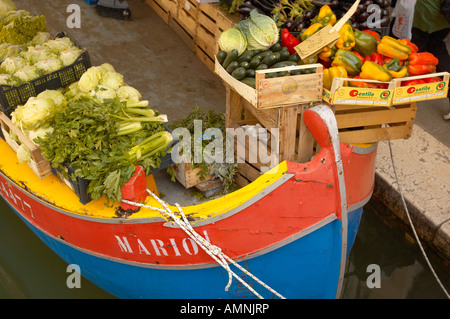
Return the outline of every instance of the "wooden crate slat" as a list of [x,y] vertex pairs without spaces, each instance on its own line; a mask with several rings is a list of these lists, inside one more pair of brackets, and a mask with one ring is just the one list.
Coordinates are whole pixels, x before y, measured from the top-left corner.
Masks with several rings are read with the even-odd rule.
[[336,114],[336,118],[338,125],[338,129],[344,128],[373,125],[403,122],[410,121],[415,118],[416,109],[411,107],[407,108],[403,108],[377,111],[365,112],[352,113],[342,114]]
[[343,131],[339,133],[340,141],[345,143],[352,144],[372,143],[382,141],[397,139],[405,139],[410,137],[413,126],[413,122],[408,122],[404,125],[398,126],[385,127],[368,129],[351,131]]

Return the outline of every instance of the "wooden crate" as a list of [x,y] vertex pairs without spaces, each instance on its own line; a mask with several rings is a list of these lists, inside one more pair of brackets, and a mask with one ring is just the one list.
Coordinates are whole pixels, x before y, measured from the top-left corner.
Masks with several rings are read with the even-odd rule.
[[177,16],[178,12],[178,0],[146,0],[146,2],[161,19],[167,24],[169,23],[170,19]]
[[175,169],[176,171],[176,177],[177,181],[181,184],[187,189],[195,186],[203,182],[208,181],[213,179],[215,177],[212,175],[208,175],[203,179],[201,179],[199,173],[202,170],[199,168],[192,169],[192,165],[189,163],[181,163],[176,165]]
[[[257,70],[255,77],[256,82],[255,89],[234,78],[224,69],[216,59],[215,62],[215,72],[225,83],[256,108],[260,109],[271,108],[276,108],[308,103],[322,101],[323,73],[323,66],[320,64],[300,65],[262,70]],[[295,70],[298,69],[314,69],[316,73],[308,74],[294,75],[282,77],[269,78],[265,78],[265,73]]]
[[41,180],[51,174],[51,168],[49,163],[38,148],[19,128],[13,124],[9,118],[2,112],[0,112],[0,116],[1,128],[5,140],[16,153],[20,145],[17,141],[12,139],[10,135],[12,131],[17,136],[19,141],[27,146],[30,152],[31,156],[30,162],[26,163]]
[[415,118],[417,107],[415,102],[411,103],[391,106],[355,105],[329,105],[335,113],[339,134],[340,141],[349,144],[360,144],[397,139],[406,139],[410,137],[413,127],[413,122]]
[[[239,144],[237,133],[235,139],[235,158],[237,161],[239,170],[236,176],[236,181],[239,186],[244,186],[257,178],[266,170],[285,160],[300,162],[308,162],[317,150],[315,141],[311,134],[302,120],[302,115],[304,111],[311,107],[310,103],[293,105],[284,107],[277,107],[262,109],[257,108],[244,98],[230,86],[226,85],[226,128],[241,128],[246,125],[254,125],[258,124],[270,132],[272,128],[278,130],[278,136],[269,136],[277,139],[278,143],[272,143],[270,139],[267,144],[247,136],[245,140],[241,139]],[[263,154],[268,157],[273,156],[269,162],[266,158],[260,158],[258,154]],[[249,143],[253,143],[254,147],[249,147]],[[275,145],[275,150],[271,146]],[[320,103],[316,102],[313,105]]]
[[212,71],[214,71],[214,57],[217,45],[216,44],[221,32],[231,27],[240,20],[239,15],[229,15],[222,11],[216,4],[208,3],[200,3],[195,0],[146,0],[148,5],[175,31],[185,43],[206,66]]
[[[449,81],[450,73],[446,72],[442,72],[438,73],[434,73],[418,76],[403,78],[394,79],[395,86],[393,94],[392,103],[394,105],[429,100],[442,98],[446,98],[449,90]],[[412,80],[426,80],[432,77],[439,77],[442,81],[406,86],[402,86],[402,82]]]

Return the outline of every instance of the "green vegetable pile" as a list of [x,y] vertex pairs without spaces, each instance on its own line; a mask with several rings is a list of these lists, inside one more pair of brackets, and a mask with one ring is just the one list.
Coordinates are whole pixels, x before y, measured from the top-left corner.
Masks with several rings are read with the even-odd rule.
[[75,172],[73,176],[65,176],[69,178],[81,177],[89,181],[88,192],[93,200],[105,195],[108,206],[112,202],[121,202],[121,186],[129,180],[135,169],[135,165],[142,165],[148,174],[151,169],[159,167],[161,158],[172,141],[172,135],[167,131],[162,123],[167,121],[167,116],[159,114],[157,110],[152,109],[136,88],[125,85],[122,75],[116,72],[110,64],[105,63],[88,69],[78,81],[60,90],[47,90],[18,107],[11,115],[12,121],[19,127],[37,144],[47,159],[64,174],[64,165],[70,166]]
[[[204,158],[203,150],[213,140],[206,138],[203,134],[202,145],[201,149],[197,149],[195,143],[194,139],[191,139],[191,152],[187,158],[191,158],[191,164],[193,169],[200,168],[198,175],[202,181],[205,177],[210,174],[220,179],[223,183],[224,189],[223,188],[224,193],[228,193],[237,189],[238,187],[234,180],[234,176],[237,171],[237,163],[217,163],[210,159]],[[212,110],[206,110],[197,106],[184,118],[173,122],[170,126],[173,130],[179,127],[185,128],[190,132],[191,136],[194,136],[194,120],[202,120],[202,132],[204,132],[208,129],[217,129],[221,130],[223,138],[223,151],[225,152],[227,145],[226,146],[225,129],[225,115],[222,113],[216,113]],[[194,162],[195,155],[194,152],[201,152],[203,162],[199,163]],[[175,175],[176,173],[172,166],[167,170],[173,181],[175,181]],[[182,145],[182,137],[180,137],[180,142]]]
[[[70,38],[65,36],[51,39],[49,33],[45,32],[40,32],[29,44],[27,48],[16,49],[20,46],[16,46],[9,44],[4,44],[0,45],[0,50],[3,45],[5,50],[9,49],[9,56],[4,59],[0,66],[0,84],[17,86],[70,65],[74,63],[83,51],[83,50],[77,47]],[[14,48],[19,51],[12,52]]]
[[[278,42],[267,50],[245,50],[240,56],[235,48],[228,53],[221,50],[217,53],[217,60],[230,75],[255,89],[255,70],[260,70],[272,68],[276,68],[314,63],[318,60],[316,56],[314,60],[302,61],[297,53],[290,54],[288,48],[283,46]],[[303,70],[297,70],[274,72],[265,74],[265,78],[279,77],[284,76],[295,75],[314,72],[312,69],[307,69]]]

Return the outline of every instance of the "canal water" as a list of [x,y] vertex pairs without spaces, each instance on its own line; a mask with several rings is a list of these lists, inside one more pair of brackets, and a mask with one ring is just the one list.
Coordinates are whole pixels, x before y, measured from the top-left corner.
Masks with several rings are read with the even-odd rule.
[[[348,260],[343,290],[342,299],[440,299],[446,297],[428,267],[417,245],[404,226],[391,221],[387,224],[384,216],[388,213],[371,201],[365,208],[356,240]],[[72,272],[67,270],[67,264],[48,248],[19,218],[4,201],[0,198],[0,299],[33,299],[37,298],[48,299],[105,299],[114,297],[83,278],[80,288],[68,288],[65,281]],[[425,248],[435,270],[448,291],[450,291],[450,277],[449,266],[430,249]],[[370,267],[379,267],[379,288],[373,287],[375,271]]]

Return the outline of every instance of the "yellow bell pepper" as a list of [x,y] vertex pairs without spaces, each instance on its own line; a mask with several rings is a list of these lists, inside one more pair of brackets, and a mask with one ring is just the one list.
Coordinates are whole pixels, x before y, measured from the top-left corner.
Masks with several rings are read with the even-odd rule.
[[[331,90],[332,83],[334,78],[346,78],[348,77],[346,69],[342,66],[335,66],[337,67],[332,67],[323,70],[323,85],[327,90]],[[345,86],[347,86],[347,81],[345,81]]]
[[348,24],[344,24],[340,30],[339,29],[340,38],[337,40],[336,45],[338,49],[350,50],[354,47],[356,43],[355,40],[355,36],[353,30],[353,28]]
[[411,48],[396,39],[389,36],[384,36],[378,44],[377,47],[377,52],[385,56],[392,58],[397,58],[400,60],[404,60],[408,59],[409,54],[411,54]]
[[301,41],[304,41],[318,31],[324,27],[321,23],[313,23],[302,33],[301,37]]
[[318,15],[311,21],[314,23],[320,23],[324,26],[328,25],[329,24],[333,25],[335,24],[337,20],[336,16],[328,5],[325,5],[320,8]]
[[335,46],[334,44],[331,48],[327,46],[325,46],[319,54],[318,57],[321,60],[327,62],[331,62],[337,50],[336,44]]
[[374,62],[370,61],[365,61],[361,69],[360,78],[363,79],[368,79],[380,81],[385,82],[391,81],[392,77],[392,76],[389,71],[388,71],[382,66]]
[[400,71],[395,71],[387,69],[386,70],[390,73],[393,78],[401,78],[406,76],[408,72],[408,68],[407,67],[403,67]]

